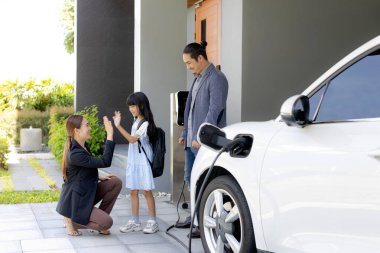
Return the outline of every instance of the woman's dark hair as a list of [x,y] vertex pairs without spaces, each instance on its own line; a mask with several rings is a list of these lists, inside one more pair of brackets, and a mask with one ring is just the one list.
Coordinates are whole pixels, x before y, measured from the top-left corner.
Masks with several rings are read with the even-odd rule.
[[130,94],[127,99],[127,105],[129,106],[134,105],[138,106],[139,109],[145,120],[149,123],[148,127],[147,132],[149,139],[150,142],[153,143],[156,141],[156,130],[157,132],[156,126],[154,120],[153,114],[151,110],[149,101],[146,95],[142,92],[136,92],[131,94]]
[[66,123],[66,129],[67,137],[64,146],[64,147],[61,166],[62,168],[62,175],[65,182],[67,179],[66,165],[67,161],[67,155],[70,148],[71,141],[74,136],[74,129],[80,129],[83,120],[83,116],[79,115],[72,115],[67,118]]
[[199,44],[200,43],[191,43],[186,46],[183,51],[183,54],[189,54],[191,58],[195,60],[196,61],[198,61],[198,56],[201,55],[206,59],[204,60],[208,60],[208,58],[206,52],[207,41],[203,41]]

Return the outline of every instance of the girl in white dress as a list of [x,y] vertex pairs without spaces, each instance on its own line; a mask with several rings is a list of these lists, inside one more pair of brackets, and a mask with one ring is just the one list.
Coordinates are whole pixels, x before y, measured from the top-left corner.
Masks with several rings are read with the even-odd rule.
[[[139,231],[142,229],[140,220],[139,219],[139,190],[142,190],[148,206],[149,216],[146,226],[143,231],[145,233],[154,233],[158,231],[158,225],[156,221],[156,216],[155,201],[151,190],[155,188],[151,167],[148,161],[152,161],[153,155],[152,147],[151,143],[155,143],[156,128],[148,99],[144,93],[140,92],[136,92],[128,96],[127,100],[127,104],[131,113],[135,120],[132,126],[131,134],[129,133],[120,125],[121,115],[120,111],[116,111],[113,119],[116,127],[124,137],[128,140],[129,144],[127,165],[126,174],[126,187],[130,189],[132,214],[132,217],[125,226],[120,227],[120,232],[126,232]],[[145,151],[145,154],[139,146],[138,139]]]

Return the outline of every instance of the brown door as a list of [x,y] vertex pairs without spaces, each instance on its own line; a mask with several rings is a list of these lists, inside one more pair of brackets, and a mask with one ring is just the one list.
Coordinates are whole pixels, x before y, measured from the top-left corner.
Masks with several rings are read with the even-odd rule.
[[221,12],[221,0],[204,0],[200,5],[195,11],[195,23],[196,27],[195,32],[195,41],[197,42],[206,41],[207,43],[206,51],[209,61],[213,63],[215,66],[220,65],[220,34]]

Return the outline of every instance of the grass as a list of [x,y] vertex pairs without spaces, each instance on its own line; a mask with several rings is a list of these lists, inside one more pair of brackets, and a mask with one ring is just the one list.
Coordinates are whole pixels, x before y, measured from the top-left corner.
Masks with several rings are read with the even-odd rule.
[[10,204],[31,203],[36,203],[53,202],[58,201],[60,194],[61,193],[57,190],[50,190],[40,191],[35,190],[31,191],[18,191],[4,192],[0,192],[0,204]]
[[13,190],[13,184],[9,170],[0,169],[0,179],[2,182],[2,191],[5,192],[12,192]]
[[32,158],[33,159],[28,159],[29,164],[32,166],[37,173],[47,184],[51,189],[57,189],[55,181],[49,177],[46,171],[47,170],[44,170],[40,163],[36,160]]
[[29,159],[28,162],[32,166],[41,178],[47,183],[51,190],[44,190],[22,191],[14,191],[11,176],[9,171],[7,170],[0,169],[0,180],[2,180],[2,186],[3,184],[2,192],[0,192],[0,204],[9,204],[32,203],[36,203],[53,202],[58,201],[60,195],[60,191],[58,190],[54,181],[48,176],[46,172],[42,167],[40,163],[34,159]]

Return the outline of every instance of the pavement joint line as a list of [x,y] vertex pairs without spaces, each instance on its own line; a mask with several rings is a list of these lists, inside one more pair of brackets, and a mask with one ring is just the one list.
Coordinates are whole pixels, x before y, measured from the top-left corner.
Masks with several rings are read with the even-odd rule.
[[51,178],[49,176],[47,173],[47,172],[43,167],[37,160],[33,158],[29,158],[28,161],[28,162],[34,169],[37,173],[47,184],[51,189],[57,189],[56,182]]
[[38,222],[36,214],[31,203],[28,204],[28,205],[34,217],[34,221],[36,222],[38,229],[39,232],[42,238],[43,238],[43,234],[41,230],[41,228]]

